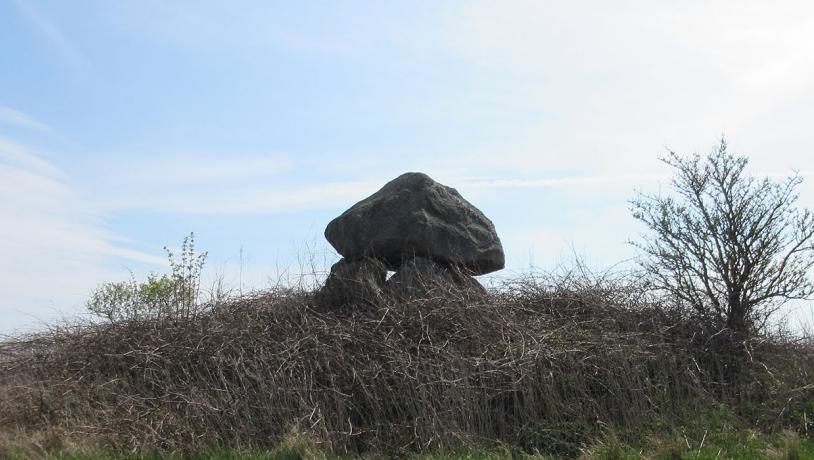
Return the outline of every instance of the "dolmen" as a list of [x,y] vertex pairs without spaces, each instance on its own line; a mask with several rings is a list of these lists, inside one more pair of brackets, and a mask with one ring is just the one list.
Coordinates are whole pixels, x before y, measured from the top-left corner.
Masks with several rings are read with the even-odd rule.
[[[325,229],[325,238],[343,258],[332,267],[324,286],[318,293],[319,304],[334,306],[374,304],[386,298],[406,299],[454,293],[470,295],[483,295],[486,291],[474,277],[502,269],[505,264],[504,251],[493,224],[483,213],[463,198],[455,189],[441,184],[422,173],[410,172],[402,175],[385,184],[379,191],[357,203],[330,222]],[[388,279],[388,271],[396,272]]]

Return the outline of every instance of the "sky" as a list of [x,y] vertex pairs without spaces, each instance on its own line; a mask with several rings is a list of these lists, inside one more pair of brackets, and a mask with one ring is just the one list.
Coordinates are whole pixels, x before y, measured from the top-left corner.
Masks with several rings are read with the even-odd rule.
[[[493,221],[506,251],[507,269],[495,275],[508,277],[534,270],[552,270],[578,256],[596,270],[631,262],[637,251],[627,243],[645,230],[631,217],[628,202],[636,191],[669,190],[670,169],[658,161],[668,149],[681,153],[708,153],[724,134],[733,153],[749,156],[751,173],[780,177],[797,171],[806,178],[800,189],[800,206],[814,207],[814,4],[807,1],[491,1],[270,1],[74,0],[0,0],[0,334],[35,329],[63,317],[80,315],[91,291],[101,283],[168,271],[164,246],[176,247],[193,230],[198,248],[209,251],[204,282],[220,279],[237,290],[261,289],[304,273],[324,271],[339,258],[321,236],[327,222],[404,171],[421,171],[457,189]],[[814,319],[809,303],[793,310],[797,321]]]

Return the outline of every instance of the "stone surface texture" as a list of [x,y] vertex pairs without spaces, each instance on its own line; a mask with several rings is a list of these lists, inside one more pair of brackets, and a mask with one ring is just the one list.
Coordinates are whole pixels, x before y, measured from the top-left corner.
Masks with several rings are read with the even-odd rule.
[[350,261],[343,259],[333,265],[325,284],[318,293],[318,303],[325,305],[338,306],[346,305],[371,304],[378,302],[382,298],[387,272],[385,265],[380,261],[374,259],[366,258],[360,260]]
[[386,295],[398,299],[436,296],[434,295],[446,296],[450,294],[463,294],[469,297],[487,294],[486,291],[476,279],[458,270],[438,264],[428,259],[418,257],[404,262],[394,275],[387,280],[385,288]]
[[325,237],[336,250],[347,260],[360,260],[364,258],[373,258],[381,261],[391,270],[397,270],[404,261],[417,257],[429,259],[439,264],[464,270],[473,275],[480,275],[503,269],[505,262],[503,249],[492,222],[479,210],[467,201],[454,189],[438,183],[423,173],[405,173],[388,183],[377,192],[357,203],[329,223],[325,231]]

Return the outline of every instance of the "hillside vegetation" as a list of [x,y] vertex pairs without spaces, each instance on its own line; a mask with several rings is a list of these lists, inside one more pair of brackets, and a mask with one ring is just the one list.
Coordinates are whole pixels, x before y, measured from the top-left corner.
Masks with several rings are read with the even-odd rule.
[[207,304],[183,315],[139,316],[106,321],[55,325],[46,331],[5,340],[0,347],[0,429],[9,437],[38,439],[43,452],[79,446],[115,452],[203,452],[213,449],[274,449],[293,438],[304,439],[318,451],[340,454],[434,452],[482,448],[575,457],[610,439],[627,446],[646,445],[654,439],[682,439],[691,448],[743,430],[765,433],[795,432],[804,439],[814,433],[814,345],[810,339],[776,332],[736,339],[649,295],[632,276],[590,276],[579,270],[562,276],[533,276],[507,283],[476,300],[456,290],[434,291],[426,298],[341,309],[316,307],[312,290],[287,288]]

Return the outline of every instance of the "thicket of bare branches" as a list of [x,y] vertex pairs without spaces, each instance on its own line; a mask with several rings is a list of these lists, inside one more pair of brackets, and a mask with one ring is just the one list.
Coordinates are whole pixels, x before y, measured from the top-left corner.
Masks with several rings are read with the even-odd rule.
[[[476,302],[454,291],[432,291],[427,298],[335,311],[314,308],[312,292],[284,289],[209,306],[206,311],[190,317],[133,319],[102,324],[60,325],[41,333],[5,341],[0,346],[0,429],[35,430],[58,426],[69,436],[92,439],[121,449],[195,450],[214,446],[271,447],[293,430],[303,433],[332,450],[390,452],[502,442],[527,449],[571,456],[607,427],[675,426],[723,403],[747,423],[766,428],[791,427],[802,432],[812,429],[814,350],[811,345],[783,337],[749,339],[734,345],[679,310],[666,309],[629,278],[599,278],[573,273],[565,276],[516,280]],[[729,347],[738,347],[741,381],[724,381],[733,351]]]
[[640,193],[631,203],[635,217],[647,225],[650,232],[634,244],[646,253],[641,265],[657,287],[672,298],[681,301],[714,327],[727,328],[737,333],[761,332],[766,325],[768,317],[789,299],[809,299],[814,293],[814,286],[809,277],[814,264],[814,214],[808,209],[796,209],[798,194],[796,190],[803,179],[797,174],[782,181],[755,178],[746,173],[748,158],[727,153],[727,142],[723,141],[706,157],[696,155],[685,157],[672,152],[663,161],[675,170],[673,185],[677,196]]

